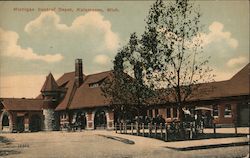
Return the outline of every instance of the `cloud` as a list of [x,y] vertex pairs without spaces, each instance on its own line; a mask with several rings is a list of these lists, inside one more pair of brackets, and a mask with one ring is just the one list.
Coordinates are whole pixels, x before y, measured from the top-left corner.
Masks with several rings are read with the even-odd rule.
[[0,51],[2,54],[3,55],[11,57],[21,58],[25,60],[39,60],[47,62],[57,62],[62,60],[63,58],[64,57],[60,54],[56,54],[52,55],[50,54],[40,55],[34,52],[32,48],[28,47],[29,48],[23,48],[19,45],[17,44],[19,37],[19,36],[16,32],[3,30],[4,29],[0,28]]
[[239,67],[246,64],[247,62],[248,64],[248,59],[246,57],[240,56],[239,57],[233,58],[232,58],[225,64],[229,67],[232,68]]
[[224,29],[224,25],[222,23],[214,21],[209,27],[209,31],[211,31],[207,34],[202,34],[201,36],[204,43],[203,42],[204,46],[205,46],[209,44],[221,42],[223,42],[229,46],[230,48],[234,48],[234,49],[238,47],[238,41],[234,38],[231,37],[231,32],[226,32],[222,29]]
[[28,34],[36,36],[52,36],[56,34],[57,37],[65,38],[71,41],[72,35],[86,38],[85,39],[85,43],[87,41],[95,42],[100,45],[98,45],[99,49],[106,49],[110,51],[116,50],[118,48],[119,40],[118,34],[114,33],[111,29],[111,23],[107,20],[105,20],[103,16],[98,12],[89,12],[83,16],[79,16],[75,18],[70,26],[61,23],[60,17],[53,11],[49,11],[47,12],[42,12],[39,17],[38,17],[27,24],[24,29]]
[[99,12],[89,12],[83,15],[77,16],[70,20],[68,19],[63,19],[58,13],[51,11],[43,12],[38,16],[26,24],[24,29],[26,34],[26,43],[32,45],[34,49],[42,52],[46,52],[53,53],[55,50],[63,55],[66,60],[64,60],[63,65],[60,63],[62,67],[66,65],[71,65],[73,61],[77,58],[82,58],[84,65],[84,72],[90,73],[94,73],[106,70],[112,68],[112,63],[110,59],[113,59],[116,54],[121,41],[118,33],[114,32],[112,29],[112,23],[107,19]]
[[98,55],[94,57],[93,62],[98,64],[101,65],[105,65],[109,62],[111,61],[109,57],[106,55],[100,54],[102,55]]

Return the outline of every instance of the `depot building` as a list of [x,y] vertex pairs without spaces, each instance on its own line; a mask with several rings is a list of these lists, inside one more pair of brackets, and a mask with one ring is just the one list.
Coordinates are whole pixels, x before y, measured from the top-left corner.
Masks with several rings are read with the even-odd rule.
[[[83,70],[82,59],[75,59],[75,70],[64,74],[56,81],[51,73],[46,76],[46,80],[41,88],[41,93],[36,99],[20,98],[0,98],[0,132],[8,132],[41,131],[64,130],[71,124],[76,124],[82,129],[92,130],[97,129],[107,129],[112,130],[117,119],[117,114],[111,107],[109,99],[104,96],[100,86],[102,85],[105,80],[112,75],[113,71],[107,71],[99,73],[87,75],[84,75]],[[238,126],[249,126],[249,79],[249,68],[250,64],[248,64],[230,79],[225,81],[206,83],[208,87],[213,86],[214,90],[205,95],[201,96],[197,95],[189,100],[188,105],[194,109],[198,109],[205,115],[212,115],[216,124],[221,125],[229,125],[236,122]],[[174,105],[174,103],[163,103],[161,104],[153,104],[146,107],[147,115],[151,117],[155,117],[160,114],[168,122],[179,118],[179,111]]]

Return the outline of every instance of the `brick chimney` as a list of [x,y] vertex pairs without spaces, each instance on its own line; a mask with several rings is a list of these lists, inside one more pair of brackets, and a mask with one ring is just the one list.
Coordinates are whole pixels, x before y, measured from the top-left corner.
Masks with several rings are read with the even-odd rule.
[[83,82],[83,78],[82,63],[82,59],[76,59],[75,62],[75,82],[77,87],[80,87]]

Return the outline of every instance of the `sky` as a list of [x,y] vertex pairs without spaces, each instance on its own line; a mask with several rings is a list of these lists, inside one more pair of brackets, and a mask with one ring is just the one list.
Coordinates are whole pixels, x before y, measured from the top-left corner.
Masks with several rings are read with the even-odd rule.
[[[145,19],[148,13],[150,7],[154,1],[77,1],[69,2],[65,1],[43,2],[42,1],[26,2],[0,1],[0,97],[35,97],[38,95],[47,75],[51,72],[57,80],[64,73],[74,71],[74,60],[80,57],[83,61],[83,68],[84,74],[90,74],[112,69],[112,61],[117,52],[117,50],[127,42],[131,33],[135,32],[139,35],[143,33],[145,26]],[[202,14],[201,23],[205,26],[202,31],[204,39],[204,52],[211,57],[210,62],[210,66],[214,69],[215,79],[217,81],[230,79],[237,72],[249,62],[249,0],[221,1],[207,0],[205,1],[195,1],[196,6],[200,6],[200,10]]]

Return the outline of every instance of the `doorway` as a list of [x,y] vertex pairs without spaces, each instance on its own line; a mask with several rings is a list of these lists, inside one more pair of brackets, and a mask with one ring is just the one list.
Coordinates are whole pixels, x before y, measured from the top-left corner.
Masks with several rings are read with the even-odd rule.
[[2,131],[7,132],[11,131],[10,130],[10,122],[8,113],[3,113],[2,122]]
[[17,116],[16,120],[18,121],[16,121],[17,125],[17,131],[19,132],[23,132],[24,130],[24,116]]
[[31,132],[34,132],[41,131],[41,123],[42,125],[41,117],[38,115],[32,115],[30,119],[32,119],[30,121],[29,128]]
[[96,111],[94,119],[94,128],[97,129],[106,129],[107,125],[107,122],[106,115],[105,111],[101,110],[97,110],[99,111]]

